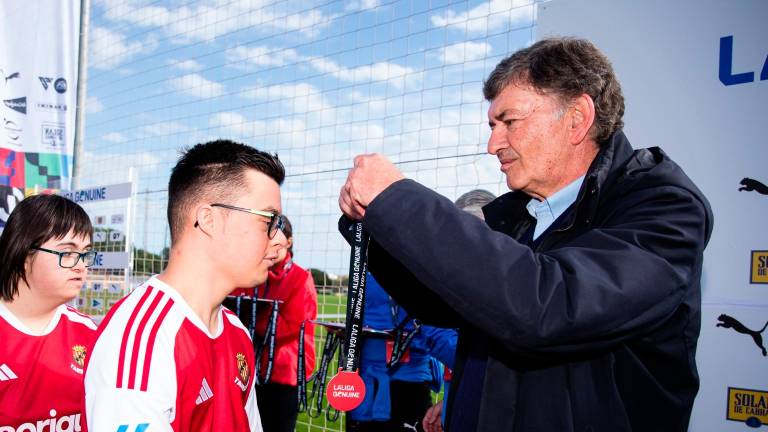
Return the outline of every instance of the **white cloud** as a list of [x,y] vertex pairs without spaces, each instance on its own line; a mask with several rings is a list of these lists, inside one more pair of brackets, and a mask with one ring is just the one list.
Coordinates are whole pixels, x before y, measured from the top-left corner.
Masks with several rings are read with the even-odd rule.
[[170,59],[172,60],[168,60],[167,64],[172,67],[180,70],[187,71],[196,71],[203,70],[204,66],[198,62],[192,59],[182,60]]
[[444,64],[464,63],[475,61],[486,57],[490,54],[492,49],[490,44],[483,42],[464,42],[447,46],[441,49],[440,56]]
[[533,24],[533,19],[536,5],[530,0],[493,0],[483,3],[465,12],[458,13],[451,9],[440,15],[431,16],[431,23],[437,27],[449,26],[466,31],[470,34],[483,35],[495,31],[502,30],[511,25],[523,25],[527,23]]
[[111,132],[102,136],[102,139],[109,142],[118,143],[126,142],[127,138],[122,134],[118,132]]
[[[386,62],[378,62],[370,65],[366,65],[350,68],[342,66],[329,59],[321,57],[315,57],[310,60],[310,64],[318,71],[329,74],[342,81],[353,82],[385,81],[398,78],[412,79],[416,77],[414,69],[394,63]],[[405,81],[395,81],[395,85],[402,86]]]
[[224,91],[224,86],[220,83],[209,80],[198,74],[188,74],[183,76],[174,78],[168,81],[173,89],[183,94],[201,99],[205,99],[217,97],[223,95]]
[[347,3],[345,7],[345,11],[349,12],[354,11],[362,11],[374,9],[381,5],[381,0],[352,0]]
[[244,98],[266,101],[279,101],[287,107],[292,114],[331,109],[318,89],[310,84],[306,83],[297,83],[295,84],[282,84],[267,86],[255,86],[243,88],[241,94]]
[[166,122],[160,122],[143,126],[139,128],[139,133],[141,138],[152,137],[161,137],[177,133],[186,132],[190,130],[190,127],[178,122],[168,121]]
[[86,111],[89,113],[97,113],[103,111],[104,107],[103,105],[96,96],[88,96],[86,102]]
[[219,129],[219,135],[224,136],[230,139],[245,139],[264,134],[267,132],[263,121],[251,121],[241,114],[234,112],[217,112],[209,120],[209,126]]
[[107,29],[102,27],[94,27],[90,29],[89,52],[89,65],[97,69],[111,69],[125,62],[138,54],[153,50],[156,45],[150,39],[144,42],[136,41],[128,42],[122,34]]
[[313,38],[324,28],[328,26],[338,15],[327,15],[318,10],[305,10],[294,12],[277,8],[262,0],[208,0],[196,2],[193,7],[185,5],[177,8],[170,8],[162,6],[145,6],[139,2],[127,0],[120,2],[112,0],[103,0],[98,3],[103,6],[105,11],[104,16],[111,21],[120,22],[129,22],[141,27],[156,27],[177,42],[194,41],[208,41],[222,35],[247,28],[265,32],[275,30],[294,31]]
[[256,46],[250,47],[242,46],[238,46],[226,50],[225,54],[226,60],[230,66],[234,63],[236,67],[246,68],[249,66],[281,66],[303,60],[303,57],[298,54],[294,49],[288,48],[275,48],[267,46]]

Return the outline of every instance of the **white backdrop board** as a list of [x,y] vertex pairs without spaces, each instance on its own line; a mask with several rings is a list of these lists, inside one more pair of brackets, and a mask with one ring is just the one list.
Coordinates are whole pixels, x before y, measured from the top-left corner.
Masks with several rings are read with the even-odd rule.
[[694,408],[690,431],[751,431],[749,425],[768,429],[768,358],[759,344],[768,315],[768,188],[766,114],[768,99],[768,2],[759,0],[729,1],[675,1],[556,0],[539,5],[538,38],[554,35],[586,37],[594,42],[612,61],[623,88],[626,101],[625,130],[634,147],[660,146],[686,171],[711,202],[715,216],[715,229],[704,259],[702,329],[697,357],[702,386]]

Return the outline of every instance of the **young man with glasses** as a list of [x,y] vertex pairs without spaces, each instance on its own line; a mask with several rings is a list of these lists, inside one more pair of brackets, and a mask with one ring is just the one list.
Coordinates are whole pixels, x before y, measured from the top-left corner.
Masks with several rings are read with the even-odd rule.
[[39,430],[34,427],[53,431],[78,430],[82,410],[84,361],[96,336],[96,326],[91,319],[66,304],[79,294],[89,267],[94,263],[96,252],[91,249],[92,225],[85,211],[72,201],[58,195],[39,195],[25,198],[14,209],[0,238],[0,355],[0,431]]
[[254,351],[248,333],[235,315],[219,305],[234,288],[261,284],[278,256],[270,241],[281,227],[280,185],[284,178],[284,169],[277,157],[242,144],[220,140],[197,145],[186,152],[172,170],[169,186],[168,217],[171,230],[171,248],[168,266],[163,273],[152,278],[112,308],[106,318],[86,369],[86,412],[88,429],[92,431],[262,431],[253,384]]

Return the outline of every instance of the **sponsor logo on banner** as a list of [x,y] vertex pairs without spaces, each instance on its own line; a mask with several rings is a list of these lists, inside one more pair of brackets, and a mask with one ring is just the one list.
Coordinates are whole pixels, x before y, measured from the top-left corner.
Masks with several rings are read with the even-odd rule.
[[67,81],[63,78],[59,78],[54,81],[54,79],[50,77],[38,77],[44,89],[47,90],[52,82],[54,87],[55,91],[61,94],[65,93],[67,89]]
[[63,78],[58,78],[54,83],[54,88],[56,92],[62,94],[66,92],[67,90],[67,81]]
[[110,283],[108,288],[108,292],[112,294],[118,294],[122,292],[122,287],[120,283]]
[[[733,65],[734,39],[733,35],[720,37],[719,64],[719,80],[726,86],[750,83],[755,81],[755,71],[741,72],[733,72]],[[767,55],[760,73],[759,80],[762,81],[768,80],[768,57]]]
[[107,233],[103,231],[95,231],[94,234],[94,242],[105,242],[107,238]]
[[3,99],[4,104],[9,108],[20,113],[25,114],[27,113],[27,101],[26,97],[17,98],[4,100]]
[[64,103],[52,103],[38,102],[36,105],[38,109],[53,111],[67,111],[67,105]]
[[106,222],[106,216],[96,216],[94,219],[95,226],[96,225],[104,225]]
[[41,140],[42,144],[57,151],[65,147],[65,129],[64,124],[56,123],[43,123],[41,131]]
[[49,85],[53,80],[52,78],[46,77],[38,77],[44,89],[47,90],[49,86]]
[[741,180],[740,184],[739,191],[747,191],[751,192],[753,191],[763,195],[768,195],[768,186],[757,180],[750,178],[745,177]]
[[763,356],[767,356],[768,354],[763,342],[762,334],[768,326],[768,321],[760,331],[752,330],[748,328],[735,318],[725,314],[721,314],[718,318],[718,322],[715,326],[733,330],[739,333],[751,336],[755,344],[760,349]]
[[23,129],[15,121],[4,118],[3,120],[3,124],[6,134],[8,144],[20,147],[21,145],[21,136]]
[[764,250],[758,250],[751,252],[750,284],[768,284],[768,251]]
[[111,224],[116,225],[120,225],[124,223],[124,215],[122,214],[116,214],[111,216]]
[[15,72],[8,74],[10,75],[5,75],[5,71],[1,68],[0,69],[0,77],[4,78],[4,84],[7,84],[8,81],[12,79],[19,78],[21,77],[19,72]]
[[761,390],[757,390],[728,387],[728,399],[727,420],[742,422],[751,427],[757,428],[768,423],[768,392]]

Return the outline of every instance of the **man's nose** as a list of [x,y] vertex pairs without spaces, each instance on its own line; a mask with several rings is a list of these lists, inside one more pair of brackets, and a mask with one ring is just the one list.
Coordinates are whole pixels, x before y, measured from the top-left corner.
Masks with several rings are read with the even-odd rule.
[[493,155],[497,155],[498,151],[506,147],[507,143],[505,135],[503,132],[504,127],[496,127],[491,130],[491,134],[488,140],[487,148],[487,152]]

